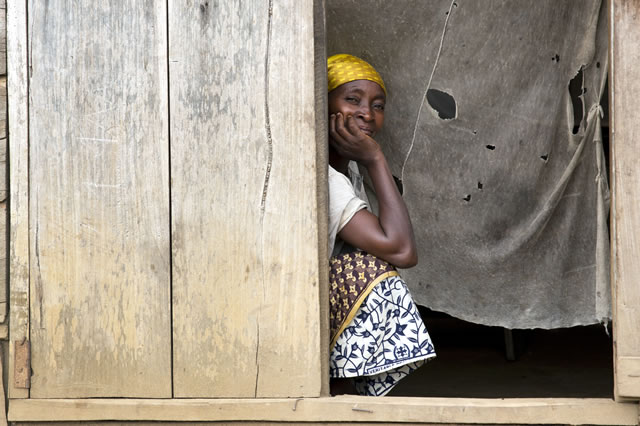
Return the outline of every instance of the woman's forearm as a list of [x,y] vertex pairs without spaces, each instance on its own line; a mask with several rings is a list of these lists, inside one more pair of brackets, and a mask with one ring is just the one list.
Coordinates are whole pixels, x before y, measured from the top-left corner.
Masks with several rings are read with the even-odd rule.
[[381,152],[363,166],[368,170],[378,201],[379,211],[378,219],[382,230],[388,240],[388,246],[394,250],[396,255],[403,259],[402,263],[413,265],[417,264],[417,253],[413,231],[408,211],[404,202],[398,190],[383,152]]

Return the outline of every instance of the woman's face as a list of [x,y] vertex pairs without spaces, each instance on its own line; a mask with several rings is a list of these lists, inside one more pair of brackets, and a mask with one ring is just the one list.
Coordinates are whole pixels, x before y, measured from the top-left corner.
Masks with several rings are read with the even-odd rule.
[[343,84],[332,91],[328,94],[329,114],[342,113],[345,119],[350,115],[354,117],[359,128],[367,135],[373,137],[382,127],[384,120],[384,113],[386,97],[384,92],[380,86],[376,83],[368,80],[357,80]]

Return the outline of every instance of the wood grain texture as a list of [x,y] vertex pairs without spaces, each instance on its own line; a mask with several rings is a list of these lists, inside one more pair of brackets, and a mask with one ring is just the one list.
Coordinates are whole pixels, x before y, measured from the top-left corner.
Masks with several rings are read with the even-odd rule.
[[15,365],[13,386],[17,388],[30,388],[31,378],[31,358],[30,343],[27,339],[22,341],[15,341],[14,344],[15,349],[14,366]]
[[[4,77],[0,77],[0,138],[5,140],[6,136],[7,110],[7,80],[6,76]],[[4,156],[6,152],[6,147],[3,147],[2,155]]]
[[320,314],[317,156],[315,127],[313,2],[309,0],[264,1],[169,1],[171,130],[174,365],[175,397],[242,397],[319,396],[321,388],[321,365],[327,354],[321,352]]
[[616,388],[619,396],[625,398],[638,399],[638,380],[640,380],[640,356],[635,357],[617,356],[615,361],[616,363]]
[[[0,323],[5,323],[7,315],[7,297],[8,293],[7,278],[7,249],[8,245],[7,236],[7,225],[8,219],[6,202],[8,193],[7,164],[7,143],[6,134],[7,112],[7,81],[6,77],[0,77]],[[0,19],[4,16],[0,14]]]
[[[27,56],[27,41],[26,2],[10,2],[7,11],[7,53],[9,61],[8,74],[8,109],[11,119],[9,126],[9,149],[11,156],[9,171],[10,181],[10,219],[9,274],[11,278],[10,289],[10,339],[22,341],[29,338],[29,249],[28,226],[28,129]],[[11,343],[9,347],[8,384],[8,397],[13,398],[26,398],[30,395],[28,389],[21,389],[13,386],[15,347]]]
[[[222,423],[216,422],[152,422],[136,421],[134,426],[196,426],[213,425],[218,426]],[[326,426],[330,425],[349,426],[380,426],[380,423],[368,422],[305,422],[303,426]],[[78,426],[77,422],[12,422],[12,426]],[[255,426],[256,422],[251,422],[233,421],[232,426]],[[109,426],[133,426],[128,422],[109,422]],[[290,425],[290,422],[260,422],[261,425],[275,425],[279,424]],[[83,422],[83,426],[98,426],[104,424],[100,422]],[[422,425],[429,425],[433,423],[415,423],[401,423],[405,426]],[[456,425],[438,423],[437,426],[460,426]],[[494,426],[492,425],[483,425],[486,426]]]
[[0,4],[0,75],[5,75],[7,72],[7,67],[6,58],[7,48],[6,50],[7,43],[6,8],[6,1],[2,1]]
[[[6,134],[7,112],[7,81],[6,77],[0,77],[0,323],[6,322],[7,310],[8,281],[7,278],[7,249],[8,245],[7,236],[7,227],[8,223],[7,206],[6,200],[9,192],[7,174],[8,176],[7,159],[7,143]],[[0,14],[0,19],[4,16]]]
[[458,398],[376,398],[352,396],[341,396],[329,398],[271,399],[165,400],[14,400],[9,403],[9,421],[98,421],[102,420],[171,421],[218,421],[222,422],[243,421],[268,422],[350,422],[413,423],[492,424],[553,424],[638,425],[638,403],[619,403],[606,399],[480,399]]
[[[109,426],[201,426],[210,425],[217,426],[230,424],[233,426],[256,426],[256,422],[246,421],[233,421],[232,423],[224,422],[153,422],[137,421],[134,423],[113,421],[115,422],[109,422]],[[330,425],[341,426],[380,426],[380,423],[374,422],[304,422],[304,426],[326,426]],[[11,422],[12,426],[78,426],[78,422]],[[436,425],[435,423],[415,422],[403,422],[402,426],[427,425]],[[291,422],[276,422],[260,422],[259,425],[286,425],[291,426]],[[97,426],[105,424],[100,422],[83,422],[81,426]],[[437,426],[461,426],[458,424],[454,425],[450,424],[437,423]],[[494,424],[483,424],[483,426],[494,426]]]
[[610,4],[612,21],[611,30],[611,107],[612,208],[612,277],[614,300],[613,306],[616,397],[622,398],[640,398],[640,318],[640,169],[639,165],[640,141],[640,122],[637,117],[640,106],[640,14],[640,2],[629,0],[612,0]]
[[166,11],[164,2],[131,0],[106,3],[79,3],[71,0],[47,3],[29,1],[29,139],[30,299],[32,358],[31,398],[58,397],[171,397],[170,280],[168,146],[168,116]]
[[[7,204],[6,200],[5,201],[0,202],[0,323],[4,323],[5,327],[8,327],[7,315],[8,309],[8,284],[7,261],[7,248],[8,244],[7,237],[7,227],[8,223]],[[6,165],[0,162],[0,168]],[[0,139],[0,144],[5,140]],[[3,171],[0,169],[0,173]]]
[[[330,254],[328,250],[328,210],[329,206],[328,193],[328,167],[323,166],[328,164],[328,128],[327,117],[323,112],[328,110],[327,76],[326,59],[326,4],[325,0],[314,0],[314,33],[315,101],[315,109],[316,113],[315,130],[317,156],[316,179],[317,192],[318,234],[319,283],[320,317],[319,322],[321,333],[321,354],[329,354],[329,331],[329,261]],[[321,396],[329,396],[329,357],[321,357]]]
[[[221,422],[146,422],[142,421],[133,423],[129,422],[109,422],[109,426],[202,426],[209,425],[220,426]],[[305,422],[303,426],[380,426],[380,423],[362,422]],[[78,422],[12,422],[11,426],[78,426]],[[256,422],[233,422],[232,426],[256,426]],[[290,422],[260,422],[261,425],[277,425],[282,424],[291,426]],[[82,422],[82,426],[99,426],[104,423],[99,422]],[[403,423],[404,426],[423,425],[434,424],[432,423]],[[459,426],[448,424],[438,423],[438,426]]]
[[[208,425],[221,426],[220,422],[152,422],[136,421],[134,425],[128,422],[109,422],[109,426],[203,426]],[[326,426],[330,425],[343,426],[380,426],[380,423],[368,422],[305,422],[303,426]],[[12,426],[78,426],[77,422],[12,422]],[[256,426],[256,422],[237,422],[233,421],[232,426]],[[261,425],[276,425],[281,424],[291,426],[290,422],[260,422]],[[83,422],[83,426],[98,426],[104,424],[99,422]],[[425,425],[429,425],[433,423],[415,423],[403,423],[404,426]],[[444,424],[441,423],[437,426],[458,426],[460,425]],[[482,425],[485,426],[494,426],[492,425]]]
[[[4,383],[0,383],[0,426],[7,426],[7,420],[6,399]],[[3,371],[6,365],[5,360],[5,356],[0,349],[0,377],[4,377]]]

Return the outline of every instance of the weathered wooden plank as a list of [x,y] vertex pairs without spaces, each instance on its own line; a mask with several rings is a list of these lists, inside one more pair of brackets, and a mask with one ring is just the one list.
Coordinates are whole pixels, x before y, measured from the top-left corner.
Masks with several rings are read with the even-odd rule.
[[[323,166],[328,163],[328,129],[327,120],[324,111],[328,111],[326,61],[326,31],[325,0],[314,0],[314,33],[315,101],[315,109],[316,113],[315,132],[317,156],[316,181],[318,204],[317,210],[318,216],[318,242],[319,274],[320,328],[321,354],[326,354],[330,352],[329,343],[329,293],[328,284],[329,280],[328,225],[328,167]],[[321,396],[329,396],[329,357],[321,357]]]
[[71,0],[48,3],[29,1],[29,92],[30,266],[31,286],[32,398],[57,397],[171,397],[170,286],[167,45],[165,2],[131,0],[109,3],[79,3]]
[[321,390],[321,368],[327,353],[321,351],[319,245],[327,243],[319,235],[317,154],[315,126],[316,120],[315,99],[313,0],[243,2],[237,0],[221,2],[169,1],[170,54],[174,364],[174,390],[177,397],[241,397],[318,396]]
[[[6,130],[7,116],[7,81],[6,77],[0,77],[0,323],[5,322],[7,311],[7,296],[8,292],[7,283],[7,231],[7,222],[8,218],[6,201],[8,193],[7,166],[6,158],[7,148]],[[0,19],[5,15],[0,14]],[[0,38],[0,45],[2,40]]]
[[630,362],[629,359],[640,359],[640,334],[637,329],[640,322],[640,254],[640,171],[640,123],[637,119],[637,112],[640,108],[640,17],[640,2],[628,0],[612,0],[610,4],[611,12],[611,83],[611,107],[612,209],[612,277],[614,300],[613,311],[616,397],[640,398],[640,376],[638,369],[629,369],[633,365],[638,366],[637,362]]
[[[323,380],[321,364],[325,361],[327,352],[321,350],[321,326],[329,326],[319,318],[324,306],[320,306],[320,276],[328,278],[328,256],[320,259],[319,254],[325,255],[327,231],[323,239],[319,232],[319,223],[328,221],[319,211],[325,212],[327,204],[319,206],[317,192],[320,186],[326,186],[326,180],[317,180],[325,176],[327,163],[318,161],[318,144],[323,149],[327,133],[315,133],[318,116],[324,121],[326,109],[316,109],[316,95],[320,89],[324,98],[325,84],[318,88],[316,74],[326,74],[325,58],[315,67],[314,9],[312,0],[271,1],[272,8],[265,82],[269,85],[265,98],[269,115],[264,120],[272,139],[271,157],[267,158],[270,175],[265,179],[263,220],[260,226],[264,284],[262,308],[259,321],[260,327],[258,354],[259,372],[256,396],[268,397],[291,396],[319,396]],[[288,377],[286,381],[281,380],[283,373]]]
[[30,342],[26,339],[22,341],[14,341],[15,353],[15,357],[14,362],[15,368],[14,381],[13,386],[20,388],[30,388],[31,378],[31,359]]
[[[7,108],[7,77],[0,77],[0,138],[6,138]],[[5,156],[6,147],[3,147],[3,151],[2,155]]]
[[7,44],[7,30],[6,22],[7,18],[6,13],[6,0],[0,1],[0,75],[5,75],[7,72],[6,56],[7,50],[6,48]]
[[[5,139],[7,135],[7,126],[6,128],[7,120],[7,76],[0,76],[0,138]],[[6,154],[6,146],[3,146],[2,156],[4,157]]]
[[[28,228],[28,137],[27,48],[26,2],[10,2],[7,12],[7,53],[9,61],[8,78],[8,90],[9,94],[8,111],[11,116],[9,149],[11,156],[9,172],[11,185],[10,192],[11,201],[10,208],[10,240],[9,267],[11,280],[10,291],[10,336],[15,341],[29,339],[29,251]],[[9,348],[8,394],[10,398],[25,398],[29,396],[29,390],[13,387],[15,347],[10,343]]]
[[[0,323],[5,322],[7,311],[7,297],[8,293],[7,280],[7,223],[8,219],[6,202],[9,191],[7,176],[7,143],[6,134],[7,112],[7,81],[6,77],[0,77]],[[0,18],[4,15],[0,14]]]
[[[8,305],[7,300],[8,291],[7,268],[7,223],[8,219],[7,210],[7,201],[0,202],[0,322],[6,322],[6,317]],[[0,167],[4,166],[0,161]],[[3,141],[0,138],[0,145]],[[4,327],[8,327],[7,323]]]
[[638,385],[638,381],[640,378],[640,357],[627,357],[618,355],[616,358],[616,387],[618,395],[630,398],[637,398]]
[[[221,422],[140,422],[136,421],[135,423],[127,422],[109,422],[109,426],[200,426],[211,425],[220,426]],[[380,423],[364,422],[305,422],[303,426],[326,426],[330,425],[349,426],[380,426]],[[11,422],[12,426],[78,426],[78,422]],[[255,426],[257,422],[239,422],[233,421],[232,426]],[[261,425],[276,425],[278,424],[291,425],[291,422],[260,422]],[[82,422],[82,426],[99,426],[104,423],[99,422]],[[404,426],[423,425],[428,425],[431,423],[403,423]],[[458,426],[460,425],[442,424],[441,423],[437,426]],[[482,425],[485,426],[493,426],[491,425]]]
[[7,223],[8,219],[6,202],[9,191],[7,176],[7,143],[6,134],[7,112],[7,81],[6,77],[0,77],[0,323],[5,322],[7,311],[7,297],[8,293],[7,280]]
[[[109,426],[202,426],[209,425],[220,426],[221,422],[140,422],[136,421],[135,423],[127,422],[109,422]],[[305,422],[303,426],[326,426],[330,425],[349,426],[380,426],[380,423],[364,422]],[[11,422],[12,426],[78,426],[78,422]],[[256,422],[240,422],[233,421],[231,426],[256,426]],[[260,422],[260,425],[276,425],[278,424],[291,425],[291,422]],[[104,423],[99,422],[82,422],[82,426],[99,426]],[[428,425],[431,423],[403,423],[404,426],[423,425]],[[460,425],[442,424],[441,423],[437,426],[458,426]],[[482,425],[485,426],[494,426],[492,425]]]
[[[5,392],[4,383],[0,383],[0,426],[7,426],[7,416]],[[0,350],[0,377],[3,377],[3,371],[6,365],[4,357],[4,353]]]
[[[135,423],[127,422],[109,422],[109,426],[202,426],[209,425],[220,426],[221,422],[152,422],[136,421]],[[380,423],[362,422],[305,422],[303,426],[326,426],[330,425],[349,426],[380,426]],[[11,422],[12,426],[78,426],[78,422]],[[232,426],[256,426],[256,422],[240,422],[233,421]],[[260,425],[275,425],[280,424],[291,425],[291,422],[260,422]],[[99,426],[105,424],[100,422],[82,422],[82,426]],[[430,423],[403,423],[404,426],[421,425],[427,425]],[[438,424],[438,426],[459,426],[448,424]]]
[[638,403],[619,403],[606,399],[479,399],[457,398],[374,398],[350,396],[328,398],[272,399],[165,400],[12,400],[9,404],[9,421],[97,421],[102,420],[187,421],[332,422],[431,423],[476,424],[555,424],[636,425],[638,421]]

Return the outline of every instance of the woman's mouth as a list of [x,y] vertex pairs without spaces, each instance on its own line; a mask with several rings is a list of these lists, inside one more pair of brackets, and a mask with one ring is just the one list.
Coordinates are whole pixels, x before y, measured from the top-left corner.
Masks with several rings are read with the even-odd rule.
[[371,136],[373,135],[373,131],[370,128],[366,127],[360,127],[360,129],[361,131],[369,136]]

